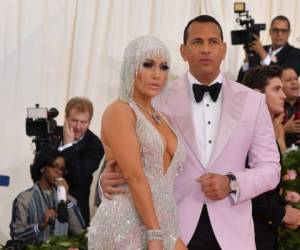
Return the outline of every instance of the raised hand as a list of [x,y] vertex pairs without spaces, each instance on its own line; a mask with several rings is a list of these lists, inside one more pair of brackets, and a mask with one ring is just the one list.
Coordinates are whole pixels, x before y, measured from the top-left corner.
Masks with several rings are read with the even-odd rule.
[[67,119],[65,119],[63,129],[63,141],[64,145],[70,143],[72,143],[73,142],[75,137],[74,132]]

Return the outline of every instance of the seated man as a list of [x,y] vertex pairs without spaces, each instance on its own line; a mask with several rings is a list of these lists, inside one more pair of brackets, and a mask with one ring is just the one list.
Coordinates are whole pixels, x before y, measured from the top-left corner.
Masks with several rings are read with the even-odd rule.
[[[68,185],[62,177],[65,170],[65,164],[64,159],[60,156],[58,151],[45,146],[36,157],[31,167],[31,174],[34,184],[31,188],[20,193],[13,202],[12,215],[12,220],[10,226],[10,233],[13,240],[21,240],[29,244],[48,240],[50,235],[59,235],[78,234],[85,226],[84,221],[81,215],[80,210],[76,204],[76,200],[68,194]],[[58,191],[58,187],[63,190],[65,188],[65,193]],[[67,197],[66,202],[59,202],[59,200],[63,200]]]
[[299,144],[300,136],[300,107],[299,86],[298,75],[294,69],[290,67],[285,67],[282,72],[281,76],[281,80],[283,84],[283,90],[286,96],[285,107],[285,120],[286,144],[288,148],[293,144]]

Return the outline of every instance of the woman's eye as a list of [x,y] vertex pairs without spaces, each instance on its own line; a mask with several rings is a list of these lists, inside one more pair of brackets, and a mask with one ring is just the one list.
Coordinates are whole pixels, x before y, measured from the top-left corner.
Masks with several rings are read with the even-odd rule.
[[148,68],[149,68],[153,67],[153,63],[151,62],[144,62],[143,65],[143,67]]
[[170,70],[169,69],[169,66],[166,64],[164,64],[160,66],[161,70],[166,71]]

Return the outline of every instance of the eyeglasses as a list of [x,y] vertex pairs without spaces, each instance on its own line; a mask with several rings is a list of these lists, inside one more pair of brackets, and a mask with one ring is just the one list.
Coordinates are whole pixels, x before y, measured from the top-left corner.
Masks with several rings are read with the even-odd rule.
[[286,34],[290,32],[290,30],[289,29],[285,29],[271,28],[271,32],[273,33],[280,34],[278,33]]
[[63,166],[55,164],[49,164],[48,166],[53,169],[57,171],[59,171],[63,173],[64,173],[65,169],[64,164]]

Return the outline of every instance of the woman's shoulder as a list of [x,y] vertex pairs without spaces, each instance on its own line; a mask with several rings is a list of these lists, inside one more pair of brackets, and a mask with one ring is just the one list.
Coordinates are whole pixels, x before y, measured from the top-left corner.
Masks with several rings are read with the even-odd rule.
[[125,113],[129,112],[128,113],[132,112],[130,107],[128,103],[120,100],[115,100],[105,109],[104,113],[109,114],[113,114],[115,115],[120,113],[121,114]]
[[107,119],[116,121],[116,120],[120,121],[125,120],[132,120],[134,117],[133,111],[131,107],[130,107],[128,103],[120,100],[116,100],[110,104],[105,110],[103,114],[102,120],[107,120]]

